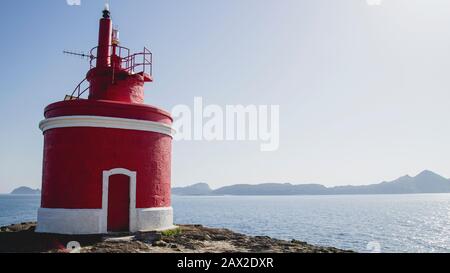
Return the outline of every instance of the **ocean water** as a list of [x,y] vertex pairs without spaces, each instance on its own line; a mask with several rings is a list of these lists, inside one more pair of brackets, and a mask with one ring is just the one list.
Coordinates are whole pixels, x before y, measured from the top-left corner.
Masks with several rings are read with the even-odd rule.
[[[249,197],[245,196],[203,197],[173,196],[173,204],[176,224],[201,224],[212,227],[225,227],[244,234],[268,236],[288,240],[295,239],[317,245],[330,246],[364,252],[450,252],[450,194],[425,194],[421,195],[378,195],[344,196],[285,196]],[[19,222],[36,220],[36,211],[39,206],[39,196],[20,196],[0,195],[0,226]]]
[[3,226],[18,223],[32,221],[36,221],[37,210],[40,206],[40,196],[36,195],[0,195],[0,226]]

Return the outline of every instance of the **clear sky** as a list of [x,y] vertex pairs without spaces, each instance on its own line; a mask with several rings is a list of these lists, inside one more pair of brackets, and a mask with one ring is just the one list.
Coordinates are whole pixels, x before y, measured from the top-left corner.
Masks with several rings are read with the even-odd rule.
[[[155,82],[146,87],[146,102],[169,110],[177,104],[193,105],[194,96],[202,96],[206,104],[280,104],[280,149],[275,152],[261,152],[257,142],[178,142],[174,143],[173,185],[180,186],[206,181],[213,187],[238,183],[281,182],[299,183],[320,183],[325,185],[362,184],[376,183],[429,169],[450,178],[450,15],[450,0],[385,0],[378,6],[369,5],[367,0],[142,0],[128,1],[112,0],[111,7],[114,23],[120,27],[122,43],[136,51],[147,45],[155,55],[154,74]],[[0,70],[0,192],[7,192],[17,186],[24,185],[41,188],[42,135],[38,128],[45,105],[61,99],[83,79],[88,68],[87,61],[61,54],[64,49],[87,51],[96,45],[98,21],[104,0],[82,0],[81,6],[68,6],[65,0],[5,0],[0,3],[0,47],[2,59]],[[76,135],[69,141],[78,141]]]

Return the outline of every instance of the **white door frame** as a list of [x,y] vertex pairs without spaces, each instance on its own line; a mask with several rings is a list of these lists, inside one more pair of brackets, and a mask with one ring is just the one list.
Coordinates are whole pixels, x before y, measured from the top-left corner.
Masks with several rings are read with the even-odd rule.
[[102,218],[100,222],[100,229],[102,233],[108,233],[108,205],[109,183],[110,177],[114,175],[124,175],[130,177],[130,199],[129,210],[130,208],[129,217],[129,228],[131,233],[137,231],[136,210],[136,179],[137,175],[136,172],[131,171],[123,168],[117,168],[103,172],[102,200]]

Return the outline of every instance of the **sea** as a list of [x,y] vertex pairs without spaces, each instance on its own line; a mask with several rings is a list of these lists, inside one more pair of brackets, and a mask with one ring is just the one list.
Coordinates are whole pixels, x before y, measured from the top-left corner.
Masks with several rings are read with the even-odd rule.
[[[419,194],[417,195],[374,195],[306,196],[173,196],[174,218],[176,224],[200,224],[211,227],[226,228],[245,234],[257,236],[268,236],[279,239],[304,241],[314,245],[329,246],[361,252],[404,253],[435,253],[450,253],[450,194]],[[0,195],[0,226],[35,220],[40,201],[40,196]]]

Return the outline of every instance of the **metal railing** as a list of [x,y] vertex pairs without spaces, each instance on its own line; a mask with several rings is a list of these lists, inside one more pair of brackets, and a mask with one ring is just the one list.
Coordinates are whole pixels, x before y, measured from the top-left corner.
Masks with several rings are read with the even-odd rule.
[[[147,73],[152,77],[153,70],[152,66],[153,62],[153,55],[151,51],[145,47],[144,48],[143,52],[132,54],[130,54],[130,49],[124,47],[118,46],[110,46],[110,53],[109,58],[113,58],[113,54],[115,51],[115,56],[119,57],[121,63],[122,69],[126,71],[131,74]],[[77,86],[71,95],[71,99],[78,99],[89,90],[90,86],[86,78],[79,84]],[[96,54],[98,47],[94,47],[90,52],[90,68],[92,69],[96,67],[96,62],[97,58]]]
[[90,86],[88,80],[87,82],[87,78],[86,78],[81,82],[79,83],[71,95],[70,99],[72,100],[76,99],[80,99],[81,96],[89,90]]
[[125,70],[132,74],[136,73],[136,67],[137,68],[142,67],[142,70],[138,71],[137,73],[147,73],[147,71],[150,76],[152,76],[152,70],[153,56],[152,54],[145,46],[143,52],[137,53],[134,54],[122,59],[122,64]]
[[[119,57],[123,60],[124,58],[128,58],[130,55],[130,49],[123,47],[115,45],[111,45],[113,46],[109,46],[109,54],[108,58],[112,59],[110,58],[113,56],[113,52],[115,51],[115,55]],[[90,67],[92,70],[95,66],[96,68],[96,62],[98,58],[97,53],[99,46],[92,48],[90,52]]]
[[[130,49],[128,48],[114,45],[110,47],[109,51],[110,53],[109,58],[111,59],[113,57],[113,53],[115,52],[115,56],[119,57],[121,61],[122,69],[123,69],[131,73],[144,73],[148,72],[152,76],[152,69],[153,55],[150,50],[145,47],[144,48],[143,52],[132,54],[130,54]],[[92,70],[96,65],[96,61],[98,58],[96,54],[98,47],[94,47],[90,52],[90,66]],[[136,72],[136,68],[142,67],[141,71]]]

